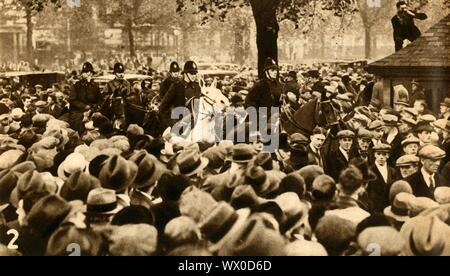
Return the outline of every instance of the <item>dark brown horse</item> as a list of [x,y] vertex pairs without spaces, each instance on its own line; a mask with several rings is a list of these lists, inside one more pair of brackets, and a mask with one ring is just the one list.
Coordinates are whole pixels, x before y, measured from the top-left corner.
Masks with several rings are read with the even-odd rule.
[[329,127],[338,124],[338,118],[332,103],[329,99],[325,98],[324,99],[316,98],[306,103],[297,110],[293,110],[286,102],[286,98],[285,98],[281,107],[280,118],[283,130],[289,134],[297,133],[301,133],[308,137],[311,135],[316,126],[324,126]]

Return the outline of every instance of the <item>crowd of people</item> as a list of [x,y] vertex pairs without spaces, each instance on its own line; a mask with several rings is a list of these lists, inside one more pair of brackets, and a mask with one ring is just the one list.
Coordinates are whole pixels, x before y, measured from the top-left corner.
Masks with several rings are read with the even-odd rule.
[[394,97],[388,99],[382,92],[383,81],[359,69],[337,69],[330,66],[304,68],[290,72],[281,80],[276,63],[269,59],[265,65],[265,76],[261,80],[242,74],[219,81],[218,87],[235,107],[256,107],[288,105],[297,111],[315,99],[330,99],[336,112],[337,124],[317,125],[310,134],[281,132],[279,148],[273,152],[264,152],[259,141],[245,143],[227,140],[212,142],[175,141],[169,130],[158,136],[149,136],[141,125],[127,123],[115,113],[112,120],[96,109],[105,97],[117,98],[119,102],[151,94],[161,98],[161,106],[167,110],[185,103],[183,97],[199,95],[196,62],[187,62],[183,69],[173,62],[168,73],[155,73],[150,83],[128,83],[122,78],[126,66],[120,63],[113,67],[116,78],[101,90],[91,79],[95,71],[91,63],[84,64],[81,71],[67,79],[67,84],[54,85],[46,89],[40,84],[32,87],[19,83],[2,83],[0,106],[0,255],[70,255],[74,244],[81,255],[102,256],[166,255],[171,256],[319,256],[336,255],[355,256],[377,254],[389,256],[450,255],[450,97],[442,101],[439,115],[428,110],[423,88],[415,81],[411,92],[403,86],[394,86]]

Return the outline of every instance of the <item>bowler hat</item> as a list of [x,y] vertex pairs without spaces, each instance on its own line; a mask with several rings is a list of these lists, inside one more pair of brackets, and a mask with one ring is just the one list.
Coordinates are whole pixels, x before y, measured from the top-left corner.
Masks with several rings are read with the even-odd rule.
[[420,133],[425,131],[429,132],[433,132],[434,130],[432,126],[427,122],[425,121],[421,121],[423,122],[419,122],[414,129],[415,134],[416,133]]

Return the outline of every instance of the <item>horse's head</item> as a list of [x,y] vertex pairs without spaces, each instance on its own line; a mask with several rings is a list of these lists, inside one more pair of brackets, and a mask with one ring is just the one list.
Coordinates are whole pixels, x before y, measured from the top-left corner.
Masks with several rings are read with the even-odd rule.
[[214,105],[221,107],[225,107],[230,105],[229,99],[224,95],[222,93],[217,87],[217,80],[214,80],[212,84],[210,86],[206,86],[204,82],[205,81],[200,81],[201,89],[202,94],[212,101]]

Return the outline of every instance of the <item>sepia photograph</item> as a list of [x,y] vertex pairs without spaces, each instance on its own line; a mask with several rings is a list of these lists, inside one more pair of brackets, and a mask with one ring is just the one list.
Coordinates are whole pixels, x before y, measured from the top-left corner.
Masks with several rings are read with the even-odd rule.
[[44,0],[0,0],[0,256],[141,256],[166,257],[172,272],[216,273],[238,271],[274,272],[283,267],[274,256],[450,256],[450,0]]

